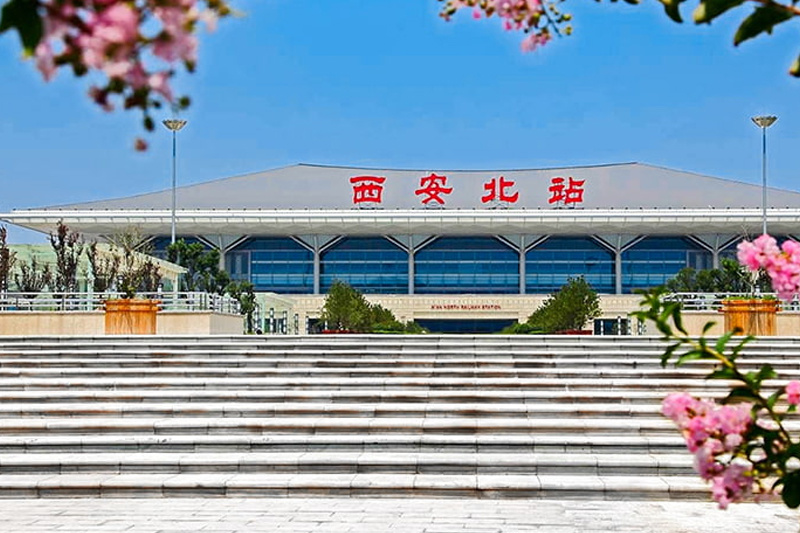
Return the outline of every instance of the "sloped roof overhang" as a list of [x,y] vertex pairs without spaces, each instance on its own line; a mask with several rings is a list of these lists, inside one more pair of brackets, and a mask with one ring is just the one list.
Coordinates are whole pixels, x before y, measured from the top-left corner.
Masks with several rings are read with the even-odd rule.
[[[751,208],[727,209],[634,209],[452,210],[431,209],[423,210],[177,210],[175,219],[179,234],[256,235],[306,235],[311,234],[362,235],[421,234],[454,235],[545,234],[589,234],[612,233],[637,234],[672,234],[729,233],[752,235],[761,233],[762,210]],[[48,209],[18,211],[0,215],[1,219],[16,225],[43,232],[51,232],[59,221],[80,232],[92,234],[112,234],[134,225],[144,234],[157,235],[169,234],[172,217],[170,210],[60,210]],[[768,212],[769,230],[776,234],[795,234],[800,228],[800,208],[771,208]]]

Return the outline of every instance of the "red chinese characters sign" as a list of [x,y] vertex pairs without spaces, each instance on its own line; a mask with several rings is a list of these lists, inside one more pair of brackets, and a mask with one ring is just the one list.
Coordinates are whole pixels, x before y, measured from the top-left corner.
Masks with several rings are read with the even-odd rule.
[[426,206],[433,202],[440,205],[444,205],[445,201],[441,195],[448,195],[453,192],[453,187],[445,187],[447,180],[447,176],[441,176],[431,173],[430,175],[420,179],[420,188],[414,191],[416,196],[425,196],[421,199],[421,203]]
[[562,177],[555,177],[551,179],[551,186],[548,188],[551,195],[547,202],[550,204],[559,203],[564,205],[579,204],[583,202],[584,185],[586,180],[576,180],[572,177],[567,178],[568,182]]
[[517,192],[509,193],[509,189],[515,185],[515,181],[507,180],[505,177],[501,176],[498,178],[493,178],[488,182],[484,183],[483,188],[488,193],[481,197],[481,202],[485,204],[491,202],[495,202],[516,203],[519,198],[519,193]]
[[382,204],[383,183],[386,181],[386,177],[371,176],[356,176],[349,178],[353,188],[353,204],[360,204],[365,203],[370,204]]
[[[555,206],[574,206],[582,204],[584,200],[584,187],[587,180],[570,177],[555,176],[551,178],[548,186],[537,180],[538,187],[542,187],[541,192],[535,195],[541,198],[541,194],[547,192],[547,204]],[[482,183],[482,192],[475,191],[476,195],[475,200],[479,199],[482,205],[488,207],[517,204],[522,196],[517,189],[517,181],[499,175]],[[370,207],[383,206],[383,193],[387,178],[383,176],[361,175],[348,178],[352,188],[352,204]],[[419,178],[419,186],[412,193],[418,197],[419,203],[426,207],[443,207],[456,186],[448,186],[448,176],[432,173]]]

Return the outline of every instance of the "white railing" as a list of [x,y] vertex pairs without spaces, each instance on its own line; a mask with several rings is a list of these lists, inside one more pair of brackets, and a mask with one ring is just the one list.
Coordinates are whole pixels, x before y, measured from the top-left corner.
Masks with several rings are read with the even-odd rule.
[[[700,311],[717,310],[721,308],[724,300],[732,298],[737,298],[768,297],[777,299],[777,295],[773,293],[759,293],[754,295],[753,293],[671,293],[664,297],[664,301],[677,301],[681,303],[683,311]],[[800,302],[796,297],[790,302],[781,301],[781,309],[785,311],[800,311]]]
[[[103,309],[104,301],[110,299],[122,298],[122,293],[115,292],[99,293],[69,293],[61,294],[48,292],[32,294],[16,292],[5,292],[0,295],[0,311],[18,311],[22,312],[39,311],[94,311]],[[137,293],[136,298],[145,299],[160,300],[160,309],[170,311],[213,311],[230,314],[239,314],[239,302],[229,296],[224,296],[202,292],[157,292],[153,293]]]

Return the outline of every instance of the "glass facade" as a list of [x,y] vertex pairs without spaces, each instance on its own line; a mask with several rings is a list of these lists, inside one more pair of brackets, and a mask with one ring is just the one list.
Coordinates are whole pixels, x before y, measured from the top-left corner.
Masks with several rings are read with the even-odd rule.
[[291,238],[271,237],[250,238],[226,254],[226,269],[235,280],[248,280],[255,285],[255,291],[265,291],[289,294],[312,294],[314,286],[313,263],[313,253]]
[[[519,294],[519,253],[500,239],[486,236],[438,237],[415,253],[415,294]],[[325,294],[335,280],[341,280],[367,294],[408,294],[409,267],[407,252],[391,240],[382,236],[344,237],[320,254],[320,292]],[[525,292],[529,294],[549,294],[563,286],[569,277],[583,276],[597,292],[607,294],[615,293],[615,255],[589,236],[550,237],[525,254]],[[225,254],[226,269],[234,280],[249,280],[257,290],[290,294],[312,294],[314,290],[314,253],[290,237],[251,237]],[[653,236],[645,238],[622,253],[621,292],[626,293],[663,284],[683,268],[707,269],[713,266],[713,254],[690,238],[682,236]],[[152,240],[155,256],[163,259],[170,236],[158,236]],[[734,256],[737,241],[720,251],[720,257]],[[180,236],[188,242],[207,244],[192,236]]]
[[[171,243],[171,236],[158,236],[153,239],[150,242],[152,249],[151,255],[160,259],[167,259],[166,249]],[[207,250],[211,249],[205,242],[193,236],[188,236],[176,235],[176,241],[184,240],[188,244],[199,243]]]
[[349,237],[338,242],[321,255],[321,275],[320,284],[321,292],[327,293],[334,281],[342,280],[365,294],[404,294],[408,292],[408,253],[384,237]]
[[603,293],[613,293],[615,289],[614,254],[589,237],[551,237],[526,253],[526,293],[531,294],[549,294],[561,288],[570,277],[583,276],[596,292]]
[[463,319],[417,319],[417,323],[432,333],[458,334],[469,333],[488,334],[500,332],[504,328],[518,322],[513,319],[475,319],[465,318]]
[[417,252],[415,256],[415,292],[419,294],[515,294],[519,292],[519,259],[516,251],[492,237],[441,237]]
[[682,237],[647,237],[622,253],[622,285],[623,293],[630,293],[637,289],[646,289],[663,284],[684,268],[689,267],[700,269],[711,268],[713,259],[711,253],[692,240]]

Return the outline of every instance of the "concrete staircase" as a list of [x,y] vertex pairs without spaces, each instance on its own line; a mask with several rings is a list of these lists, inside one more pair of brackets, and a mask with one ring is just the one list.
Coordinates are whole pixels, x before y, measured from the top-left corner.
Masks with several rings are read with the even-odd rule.
[[[707,364],[661,369],[658,359],[665,345],[654,339],[641,337],[347,336],[290,337],[159,337],[35,338],[0,337],[0,497],[306,496],[310,495],[647,499],[708,499],[708,488],[693,474],[692,460],[674,426],[659,414],[661,400],[667,393],[682,389],[714,398],[726,393],[725,382],[703,380]],[[800,341],[779,338],[753,343],[744,358],[753,367],[769,361],[784,378],[800,379]]]

